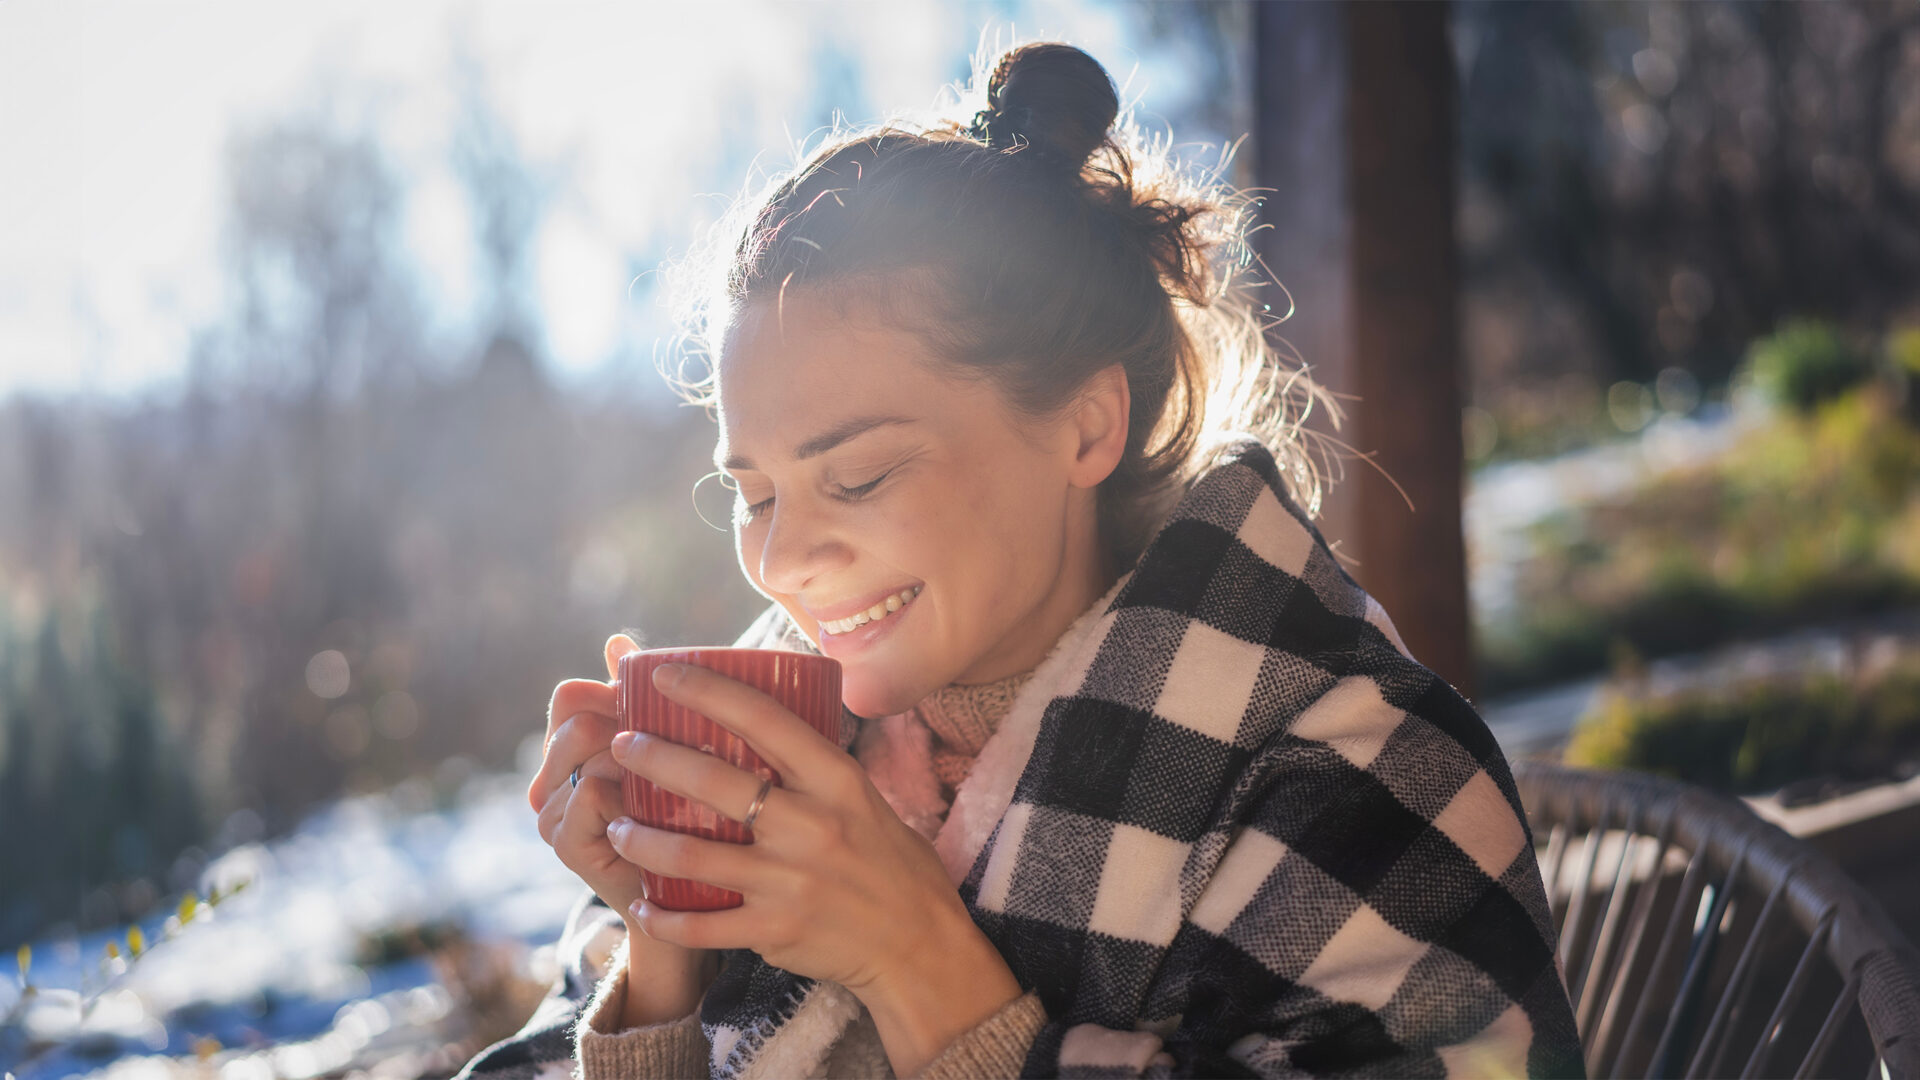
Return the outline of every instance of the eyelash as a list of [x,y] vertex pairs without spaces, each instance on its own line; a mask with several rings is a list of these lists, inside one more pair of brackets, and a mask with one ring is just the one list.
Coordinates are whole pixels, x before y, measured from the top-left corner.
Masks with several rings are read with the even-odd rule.
[[[891,474],[892,469],[869,482],[852,488],[841,487],[839,492],[835,497],[849,502],[858,501],[866,496]],[[739,517],[742,524],[758,518],[774,500],[769,498],[758,503],[748,504],[742,508]]]

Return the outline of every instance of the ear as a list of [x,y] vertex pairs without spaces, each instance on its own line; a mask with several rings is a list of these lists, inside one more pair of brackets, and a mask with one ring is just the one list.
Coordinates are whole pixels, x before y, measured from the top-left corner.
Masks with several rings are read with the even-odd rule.
[[1106,480],[1124,456],[1129,428],[1130,398],[1127,378],[1122,365],[1114,364],[1094,375],[1076,398],[1067,422],[1067,428],[1074,439],[1074,458],[1069,471],[1069,483],[1076,487],[1091,488]]

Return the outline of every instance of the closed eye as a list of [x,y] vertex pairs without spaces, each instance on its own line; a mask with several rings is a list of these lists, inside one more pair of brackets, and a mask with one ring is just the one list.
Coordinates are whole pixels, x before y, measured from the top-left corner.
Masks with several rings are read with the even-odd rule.
[[[835,485],[834,497],[847,502],[857,501],[867,496],[887,478],[893,470],[889,470],[870,482],[853,487]],[[774,499],[770,497],[757,503],[741,503],[736,511],[735,519],[737,525],[743,525],[763,515],[773,505]]]
[[836,497],[851,501],[855,501],[867,495],[889,476],[892,469],[868,483],[854,487],[840,487]]

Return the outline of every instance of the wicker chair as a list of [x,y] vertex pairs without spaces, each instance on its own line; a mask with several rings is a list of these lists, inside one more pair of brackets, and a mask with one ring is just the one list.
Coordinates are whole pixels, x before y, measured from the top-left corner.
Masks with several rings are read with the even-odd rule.
[[1559,940],[1558,956],[1593,1077],[1742,1076],[1860,1076],[1920,1080],[1920,959],[1876,901],[1820,854],[1727,796],[1641,774],[1596,772],[1533,761],[1516,761],[1515,774],[1535,835]]

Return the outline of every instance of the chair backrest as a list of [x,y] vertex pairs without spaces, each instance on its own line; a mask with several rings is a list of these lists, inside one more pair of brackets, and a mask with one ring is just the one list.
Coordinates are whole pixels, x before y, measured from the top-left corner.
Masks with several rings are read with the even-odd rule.
[[1693,786],[1636,773],[1608,773],[1522,759],[1513,767],[1532,826],[1558,938],[1557,959],[1575,1011],[1590,1077],[1736,1076],[1859,1076],[1920,1080],[1920,959],[1874,898],[1814,849],[1760,818],[1736,799]]

